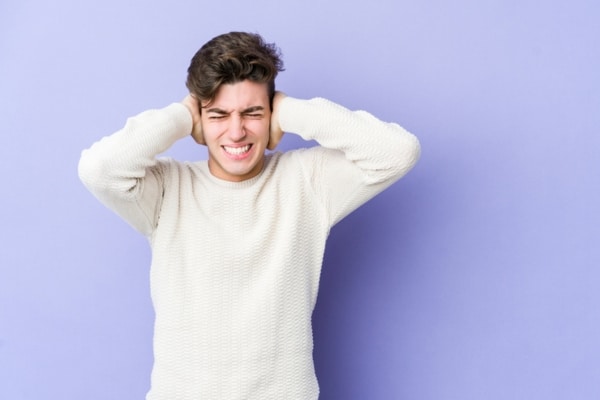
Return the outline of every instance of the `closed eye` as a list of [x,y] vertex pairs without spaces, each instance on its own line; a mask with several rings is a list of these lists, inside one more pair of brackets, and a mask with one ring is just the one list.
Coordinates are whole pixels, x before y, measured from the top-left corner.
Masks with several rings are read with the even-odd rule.
[[243,117],[248,117],[254,119],[258,118],[262,118],[264,114],[264,108],[261,106],[253,106],[242,111],[242,113],[241,113]]
[[[264,117],[264,107],[260,106],[254,106],[246,109],[240,112],[240,116],[243,118],[260,119]],[[221,120],[226,118],[230,116],[231,112],[218,108],[212,108],[207,111],[209,121],[210,120]]]
[[207,110],[208,118],[210,120],[218,120],[226,118],[229,114],[227,111],[219,108],[211,108]]

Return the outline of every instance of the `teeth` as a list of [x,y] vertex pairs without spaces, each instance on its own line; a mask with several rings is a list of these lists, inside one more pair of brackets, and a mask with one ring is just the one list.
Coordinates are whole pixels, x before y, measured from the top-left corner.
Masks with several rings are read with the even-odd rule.
[[250,145],[245,145],[247,146],[237,147],[233,147],[223,146],[226,152],[233,155],[240,155],[247,152],[250,148]]

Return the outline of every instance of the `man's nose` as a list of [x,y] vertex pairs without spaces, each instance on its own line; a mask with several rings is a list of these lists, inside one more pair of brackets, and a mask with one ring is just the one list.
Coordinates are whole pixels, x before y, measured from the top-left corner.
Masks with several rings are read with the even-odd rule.
[[231,116],[229,130],[229,136],[231,140],[238,141],[242,140],[246,135],[244,125],[244,121],[242,116],[235,114]]

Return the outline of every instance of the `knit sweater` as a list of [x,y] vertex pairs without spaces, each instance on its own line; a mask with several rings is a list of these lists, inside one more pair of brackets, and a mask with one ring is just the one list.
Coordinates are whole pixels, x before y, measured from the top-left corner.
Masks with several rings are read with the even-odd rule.
[[326,239],[334,224],[405,174],[417,161],[420,151],[418,139],[396,124],[383,122],[363,111],[352,111],[324,99],[303,100],[287,97],[280,102],[279,121],[282,129],[318,143],[316,147],[267,154],[263,169],[256,177],[240,182],[223,181],[211,175],[206,161],[183,162],[157,157],[176,141],[190,134],[192,127],[191,115],[181,103],[175,103],[162,109],[146,111],[128,120],[124,128],[83,151],[79,166],[80,177],[88,189],[102,202],[148,238],[152,249],[151,294],[155,311],[154,352],[155,358],[147,400],[317,400],[319,391],[312,358],[313,347],[311,317],[316,300]]

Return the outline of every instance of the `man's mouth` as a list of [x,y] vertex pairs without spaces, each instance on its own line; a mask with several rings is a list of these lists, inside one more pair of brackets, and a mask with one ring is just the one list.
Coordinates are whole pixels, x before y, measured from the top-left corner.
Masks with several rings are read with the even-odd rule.
[[229,154],[236,156],[242,155],[248,152],[252,146],[253,145],[249,144],[248,145],[237,147],[222,146],[225,151]]

